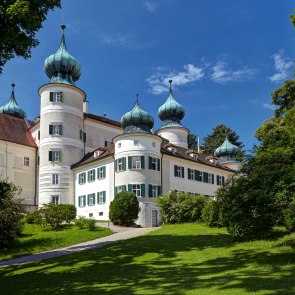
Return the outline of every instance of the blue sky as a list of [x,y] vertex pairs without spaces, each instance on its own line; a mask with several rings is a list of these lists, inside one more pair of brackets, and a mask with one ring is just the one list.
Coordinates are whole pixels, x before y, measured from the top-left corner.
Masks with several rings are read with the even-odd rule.
[[152,114],[155,119],[154,131],[161,126],[156,111],[165,101],[168,95],[168,80],[172,78],[175,98],[186,108],[186,116],[182,121],[183,125],[202,138],[210,133],[217,124],[223,123],[237,132],[248,150],[255,144],[254,133],[261,123],[272,115],[271,92],[283,84],[284,80],[293,77],[295,49],[295,29],[290,25],[289,17],[295,7],[292,0],[201,0],[84,0],[62,0],[63,8],[49,13],[42,29],[38,32],[39,46],[32,51],[32,58],[27,60],[17,58],[7,63],[0,78],[0,105],[4,104],[8,99],[11,91],[10,85],[14,74],[16,86],[15,92],[17,101],[27,112],[28,118],[32,119],[40,114],[40,100],[37,91],[40,86],[47,83],[48,79],[43,70],[44,59],[58,49],[61,36],[60,24],[64,22],[67,26],[65,33],[68,50],[81,64],[83,73],[76,85],[84,90],[90,103],[90,112],[99,115],[106,113],[109,118],[119,120],[123,114],[133,107],[137,91],[142,108]]

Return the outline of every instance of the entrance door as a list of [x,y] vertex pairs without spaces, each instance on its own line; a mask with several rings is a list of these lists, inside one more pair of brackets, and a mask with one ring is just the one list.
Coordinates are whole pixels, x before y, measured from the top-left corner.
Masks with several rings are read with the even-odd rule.
[[158,225],[158,211],[156,210],[152,210],[152,227],[157,227]]

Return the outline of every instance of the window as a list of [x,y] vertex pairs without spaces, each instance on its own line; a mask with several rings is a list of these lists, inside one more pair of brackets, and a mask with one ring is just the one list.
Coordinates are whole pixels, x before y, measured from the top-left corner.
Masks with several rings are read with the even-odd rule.
[[193,180],[194,180],[195,176],[194,178],[195,174],[195,170],[188,168],[188,179]]
[[180,166],[174,165],[174,175],[175,177],[179,177],[184,178],[184,167]]
[[139,145],[139,141],[138,140],[134,140],[134,146],[138,146]]
[[52,185],[59,185],[59,174],[52,174]]
[[99,216],[103,216],[103,212],[99,212]]
[[201,171],[199,171],[199,181],[201,181],[202,182],[204,178],[203,176],[203,172]]
[[85,207],[86,205],[86,197],[84,194],[83,196],[79,196],[78,199],[78,206],[81,207]]
[[53,102],[61,102],[63,101],[62,92],[50,92],[50,101]]
[[153,157],[149,157],[149,169],[154,170],[160,171],[160,159],[158,159]]
[[24,157],[24,166],[29,166],[29,157]]
[[149,197],[155,198],[159,196],[161,193],[161,186],[155,185],[151,185],[150,183],[149,188]]
[[118,143],[118,148],[121,148],[121,143]]
[[208,183],[213,184],[214,184],[214,174],[209,173],[208,176]]
[[101,166],[103,167],[99,167],[97,170],[97,177],[98,179],[102,179],[106,177],[106,166]]
[[52,195],[51,198],[51,203],[55,205],[59,204],[60,203],[59,200],[59,195]]
[[86,142],[86,132],[83,132],[83,130],[80,130],[80,139],[81,141]]
[[89,213],[89,218],[93,218],[93,213]]
[[49,126],[49,134],[52,135],[62,135],[62,124],[60,123],[51,123]]
[[129,156],[128,159],[128,168],[131,169],[144,169],[144,156]]
[[87,174],[88,174],[88,182],[92,182],[95,181],[95,169],[91,169],[93,170],[89,170]]
[[88,199],[88,206],[92,206],[95,205],[95,193],[91,193],[93,194],[89,194],[87,195]]
[[61,151],[49,151],[49,161],[56,162],[60,162],[61,160]]
[[126,191],[126,185],[119,185],[121,186],[117,186],[116,189],[117,189],[116,193],[120,193],[121,192]]
[[225,177],[223,176],[221,176],[217,175],[217,185],[224,185],[225,181]]
[[128,184],[128,191],[131,192],[136,193],[134,194],[138,197],[145,197],[145,184]]
[[97,195],[97,202],[98,204],[102,204],[106,203],[106,191],[101,191],[103,192],[98,192]]
[[78,176],[78,180],[79,184],[85,184],[86,182],[86,172],[82,172],[84,173],[80,173]]
[[125,158],[120,158],[116,160],[115,161],[115,170],[116,172],[125,171],[126,169],[126,158],[124,157]]
[[105,140],[105,145],[104,143],[105,147],[106,147],[110,146],[112,143],[112,141]]
[[156,143],[154,142],[152,142],[152,147],[156,147]]

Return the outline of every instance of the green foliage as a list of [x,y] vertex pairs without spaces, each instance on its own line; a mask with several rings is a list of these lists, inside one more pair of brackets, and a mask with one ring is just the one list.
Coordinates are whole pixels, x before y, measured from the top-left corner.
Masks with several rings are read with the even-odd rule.
[[188,136],[188,148],[190,149],[194,149],[195,151],[198,147],[197,136],[195,134],[191,133],[189,133]]
[[0,180],[0,247],[6,246],[13,242],[15,239],[19,237],[23,228],[23,221],[22,223],[24,208],[22,204],[21,205],[21,200],[15,197],[21,193],[21,189],[13,184],[13,183],[6,180]]
[[77,219],[74,221],[77,226],[81,229],[83,229],[87,228],[91,231],[95,230],[96,228],[96,220],[91,218],[87,218],[82,216],[79,216],[78,219]]
[[222,227],[223,225],[222,211],[221,208],[220,203],[214,200],[207,202],[207,204],[205,206],[202,211],[202,219],[205,224],[211,227]]
[[43,221],[43,218],[40,210],[38,210],[33,212],[32,212],[26,215],[25,219],[26,223],[31,224],[37,225],[41,225]]
[[287,230],[291,232],[295,232],[295,195],[294,193],[293,198],[289,205],[288,203],[288,208],[283,211],[284,217],[284,224]]
[[60,0],[6,0],[1,2],[0,7],[0,73],[1,75],[3,67],[7,61],[17,56],[21,56],[26,59],[31,57],[31,49],[37,46],[39,42],[36,38],[36,33],[42,27],[42,23],[46,18],[48,11],[61,6]]
[[137,218],[138,218],[139,208],[139,203],[134,193],[128,192],[120,192],[115,196],[114,200],[110,203],[109,214],[109,219],[115,224],[128,226],[132,225]]
[[[213,129],[212,133],[206,136],[203,140],[202,150],[205,154],[212,155],[214,154],[215,149],[221,145],[224,141],[227,136],[229,140],[232,144],[239,146],[241,150],[245,146],[239,140],[239,135],[237,135],[235,131],[228,127],[223,124],[219,124],[214,128]],[[245,153],[241,152],[237,155],[240,157],[243,157]]]
[[189,222],[193,222],[197,221],[201,219],[202,210],[208,201],[206,197],[201,195],[195,196],[191,194],[185,193],[180,193],[174,190],[165,195],[162,195],[157,201],[161,209],[161,215],[164,222],[169,224],[178,223]]
[[40,209],[46,223],[50,225],[52,229],[56,230],[61,227],[62,224],[65,223],[69,224],[76,216],[76,209],[74,205],[64,204],[60,204],[56,205],[51,203],[47,203],[49,204],[46,204]]

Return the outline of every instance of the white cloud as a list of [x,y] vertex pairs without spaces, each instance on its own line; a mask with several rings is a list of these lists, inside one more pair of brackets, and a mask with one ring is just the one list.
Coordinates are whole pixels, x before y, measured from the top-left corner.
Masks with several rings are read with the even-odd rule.
[[250,100],[251,103],[257,104],[261,106],[266,109],[273,111],[276,109],[276,106],[272,104],[268,103],[264,103],[260,101],[256,100],[252,100],[254,99]]
[[210,78],[215,82],[221,84],[225,84],[229,82],[235,81],[239,81],[248,80],[252,78],[257,71],[256,69],[250,68],[249,68],[245,66],[241,69],[235,70],[231,69],[226,61],[222,60],[220,60],[211,68],[213,72],[212,73]]
[[276,73],[273,75],[269,77],[269,80],[273,82],[281,81],[288,78],[290,73],[289,72],[289,68],[293,66],[293,62],[288,58],[286,58],[283,56],[285,51],[281,50],[279,52],[274,54],[272,57],[274,61],[274,65],[276,70]]
[[171,79],[173,81],[173,85],[175,86],[179,86],[194,82],[199,80],[203,78],[205,74],[204,73],[204,68],[197,67],[192,64],[188,64],[183,66],[184,70],[179,72],[171,71],[167,73],[168,72],[165,73],[160,71],[156,73],[155,73],[145,80],[149,83],[150,88],[150,92],[154,94],[160,94],[167,91],[169,83],[167,82]]
[[125,47],[136,49],[141,49],[145,46],[143,46],[139,44],[134,41],[134,37],[131,35],[125,35],[121,34],[113,35],[105,34],[101,36],[102,43],[103,42],[110,45]]
[[156,11],[157,7],[158,6],[156,2],[152,1],[145,1],[144,3],[144,7],[145,7],[147,11],[152,13]]

